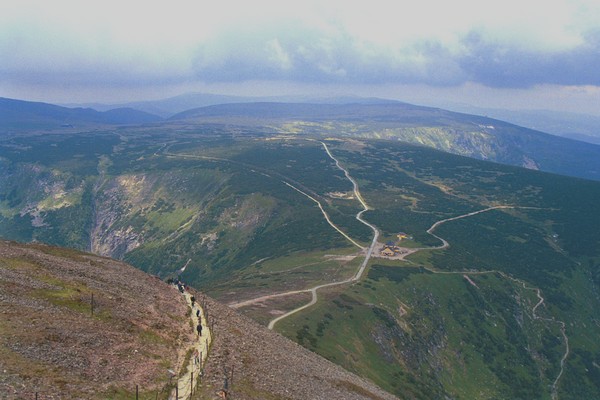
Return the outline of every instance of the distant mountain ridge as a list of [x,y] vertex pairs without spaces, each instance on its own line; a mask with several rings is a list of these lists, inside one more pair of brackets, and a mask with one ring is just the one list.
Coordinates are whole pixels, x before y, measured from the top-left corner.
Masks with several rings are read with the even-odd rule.
[[[333,96],[329,97],[309,96],[235,96],[205,93],[186,93],[176,96],[162,99],[110,104],[95,103],[73,104],[65,104],[66,107],[77,107],[92,108],[99,111],[106,111],[118,108],[132,108],[165,118],[169,118],[175,115],[195,108],[234,103],[306,103],[329,104],[349,104],[353,103],[368,104],[396,103],[400,101],[380,98],[369,98],[354,96]],[[466,104],[446,102],[441,99],[428,106],[462,113],[485,116],[554,135],[596,144],[600,144],[600,116],[542,110],[516,110],[483,108]]]
[[299,103],[273,103],[263,102],[214,105],[190,110],[174,115],[169,121],[222,122],[245,124],[253,121],[267,125],[278,126],[282,133],[307,134],[399,140],[423,145],[455,154],[512,165],[600,181],[600,146],[560,137],[490,118],[398,102],[391,102],[379,104],[321,104]]
[[132,102],[117,104],[102,104],[98,103],[76,104],[64,105],[68,107],[87,107],[102,111],[123,107],[136,109],[160,116],[164,118],[169,118],[177,114],[193,109],[224,104],[241,103],[300,103],[339,104],[358,103],[362,104],[385,103],[394,103],[397,101],[377,98],[368,98],[352,96],[333,96],[329,97],[307,96],[239,96],[223,95],[207,93],[188,93],[164,99]]
[[[369,138],[404,141],[428,146],[443,151],[475,158],[593,180],[600,180],[600,146],[559,137],[490,118],[400,102],[371,98],[336,97],[328,99],[326,103],[246,102],[253,98],[243,98],[244,102],[219,104],[190,109],[173,115],[165,121],[160,116],[129,108],[119,108],[101,112],[88,108],[69,108],[47,104],[0,98],[0,128],[6,132],[31,130],[80,128],[98,125],[139,125],[149,123],[176,123],[183,122],[201,125],[207,123],[267,126],[282,133],[289,134]],[[232,101],[237,98],[228,96],[192,94],[165,100],[162,104],[170,104],[173,110],[198,101]]]
[[254,103],[235,103],[215,105],[188,110],[174,115],[168,120],[181,120],[208,117],[231,117],[297,119],[320,120],[333,120],[340,119],[349,120],[367,118],[371,118],[379,120],[387,120],[394,117],[396,112],[412,113],[429,112],[430,108],[399,102],[363,103],[292,103],[270,102],[256,102]]
[[600,116],[550,110],[513,110],[475,107],[470,105],[440,102],[437,106],[445,109],[463,113],[480,115],[512,123],[518,125],[554,135],[595,144],[600,144]]
[[64,127],[72,125],[93,124],[117,125],[122,124],[140,124],[158,122],[163,118],[141,111],[128,108],[121,108],[100,112],[90,108],[69,108],[41,102],[33,102],[4,98],[0,98],[0,129],[19,131],[30,129],[42,129]]

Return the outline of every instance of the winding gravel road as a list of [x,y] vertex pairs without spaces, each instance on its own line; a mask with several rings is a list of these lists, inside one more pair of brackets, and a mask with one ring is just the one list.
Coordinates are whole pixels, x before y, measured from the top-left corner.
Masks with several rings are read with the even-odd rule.
[[[333,155],[328,147],[324,142],[320,142],[328,155],[335,163],[338,168],[343,171],[347,179],[352,183],[354,195],[362,205],[363,209],[357,213],[355,217],[358,221],[367,226],[373,231],[373,238],[370,245],[366,250],[365,258],[354,276],[347,279],[319,285],[309,289],[289,292],[272,295],[274,297],[279,297],[290,294],[310,292],[312,297],[310,302],[286,313],[270,321],[268,325],[268,329],[273,329],[276,323],[287,317],[314,305],[318,299],[317,291],[323,288],[347,284],[358,281],[362,276],[377,244],[379,233],[378,229],[373,225],[363,219],[363,213],[369,210],[369,206],[361,195],[358,184],[355,180]],[[290,185],[291,184],[285,183],[289,186],[304,194],[319,204],[321,210],[330,224],[352,242],[356,244],[356,242],[350,238],[330,221],[322,207],[318,201]],[[273,298],[268,296],[264,296],[260,299]],[[365,248],[359,245],[358,246],[364,249]]]
[[[367,226],[373,231],[373,239],[367,249],[351,238],[331,221],[327,213],[320,202],[316,199],[287,181],[281,181],[286,185],[307,197],[317,204],[328,223],[354,245],[365,251],[365,258],[354,276],[344,280],[318,285],[312,288],[291,291],[263,296],[229,305],[233,308],[239,308],[273,298],[310,292],[312,297],[310,302],[286,313],[270,321],[268,325],[268,329],[273,329],[276,323],[315,304],[318,299],[317,290],[325,288],[352,283],[360,280],[378,242],[379,232],[376,226],[363,219],[363,214],[370,209],[360,192],[358,184],[348,171],[332,153],[325,142],[319,141],[327,154],[344,174],[347,179],[352,183],[354,195],[362,205],[363,209],[357,213],[355,217],[358,221]],[[565,322],[551,318],[540,317],[537,313],[537,309],[545,303],[539,288],[530,287],[523,281],[500,271],[438,271],[427,268],[426,269],[436,274],[464,274],[466,279],[470,275],[480,275],[494,273],[521,285],[524,289],[535,291],[538,299],[537,303],[532,310],[533,319],[559,324],[565,345],[565,352],[560,362],[560,370],[551,387],[551,399],[558,400],[558,388],[559,382],[564,372],[565,363],[570,353],[569,339],[566,333],[566,326]],[[445,223],[487,212],[500,209],[539,209],[535,207],[525,207],[505,205],[500,205],[445,219],[435,222],[426,232],[442,242],[440,246],[412,249],[411,254],[417,251],[425,250],[446,249],[450,244],[443,238],[433,233],[436,228]],[[235,161],[216,157],[179,155],[164,152],[167,157],[183,157],[207,159],[243,164]]]

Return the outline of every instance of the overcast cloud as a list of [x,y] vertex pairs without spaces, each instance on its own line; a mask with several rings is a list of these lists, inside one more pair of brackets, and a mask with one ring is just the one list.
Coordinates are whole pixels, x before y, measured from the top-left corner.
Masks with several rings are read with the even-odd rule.
[[[170,1],[157,5],[150,2],[89,2],[56,0],[48,1],[11,1],[0,4],[0,96],[31,98],[52,101],[134,100],[140,97],[161,97],[198,89],[244,93],[260,87],[275,94],[284,94],[290,87],[307,93],[317,88],[361,95],[386,95],[401,99],[418,89],[436,95],[456,88],[455,93],[474,93],[473,88],[482,88],[482,92],[520,94],[551,91],[567,102],[599,101],[600,79],[600,3],[596,0],[512,1],[496,2],[457,0],[450,2],[423,0],[416,2],[371,0],[358,6],[346,1],[295,1]],[[464,101],[479,102],[475,97]]]

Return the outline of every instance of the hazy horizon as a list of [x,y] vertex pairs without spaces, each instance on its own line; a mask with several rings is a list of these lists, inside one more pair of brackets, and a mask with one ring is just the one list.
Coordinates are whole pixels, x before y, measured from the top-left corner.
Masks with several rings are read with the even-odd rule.
[[446,4],[430,0],[418,3],[377,1],[361,4],[275,1],[202,3],[181,0],[165,4],[150,4],[136,1],[122,2],[83,3],[62,0],[57,2],[26,1],[2,3],[0,9],[0,96],[53,103],[118,103],[161,99],[192,92],[247,96],[348,96],[377,97],[427,105],[459,103],[480,107],[510,109],[542,109],[600,115],[600,11],[600,4],[592,0],[544,2],[481,2],[462,0]]

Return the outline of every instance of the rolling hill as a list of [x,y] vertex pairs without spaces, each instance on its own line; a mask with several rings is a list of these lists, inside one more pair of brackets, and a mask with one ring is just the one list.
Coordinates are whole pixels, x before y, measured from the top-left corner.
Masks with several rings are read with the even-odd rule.
[[[600,223],[600,182],[473,159],[398,140],[369,138],[399,105],[370,105],[369,117],[357,116],[364,125],[347,121],[365,105],[331,105],[336,121],[326,120],[328,112],[309,105],[294,111],[299,119],[290,119],[284,106],[271,107],[271,117],[263,120],[243,110],[249,105],[236,105],[225,117],[220,110],[203,110],[204,116],[149,125],[47,135],[14,135],[0,140],[0,236],[24,242],[45,242],[115,257],[164,279],[175,276],[289,338],[403,399],[576,399],[600,397],[600,353],[598,331],[600,300]],[[215,371],[236,362],[235,370],[244,369],[244,359],[224,350]],[[413,112],[418,128],[421,109],[406,105],[405,116]],[[232,337],[253,327],[236,328],[231,326]],[[259,362],[249,355],[246,369]],[[372,229],[356,218],[360,212]],[[310,115],[322,115],[323,120],[304,118]],[[275,336],[259,333],[273,343]],[[411,132],[428,133],[422,126]]]
[[559,137],[489,118],[396,102],[388,102],[380,104],[339,104],[275,103],[227,104],[198,108],[174,115],[170,120],[177,121],[195,121],[201,123],[217,122],[244,125],[250,124],[267,126],[283,134],[298,135],[315,135],[339,137],[374,138],[396,140],[428,146],[436,149],[470,157],[588,179],[600,180],[600,146]]
[[[242,98],[243,103],[230,103],[238,98],[223,96],[189,95],[165,100],[164,104],[172,111],[183,108],[186,104],[212,104],[220,100],[228,103],[195,108],[175,114],[168,118],[167,129],[173,124],[191,123],[196,124],[234,124],[240,126],[250,126],[288,135],[308,135],[383,139],[420,144],[455,154],[533,169],[596,180],[600,180],[600,145],[563,138],[489,118],[392,101],[376,99],[354,99],[355,103],[345,103],[353,99],[330,99],[329,103],[320,104],[312,103],[256,102],[251,98]],[[104,125],[131,125],[161,122],[162,118],[156,115],[130,108],[118,108],[100,112],[90,108],[68,108],[47,104],[0,98],[0,127],[7,132],[24,132],[28,130],[62,130]],[[161,116],[170,113],[162,111]]]
[[4,98],[0,98],[0,128],[6,132],[20,132],[33,129],[54,129],[80,127],[88,125],[118,125],[150,123],[160,121],[160,117],[130,108],[121,108],[100,112],[90,108],[68,108],[40,102],[31,102]]
[[324,97],[301,96],[261,96],[257,97],[221,95],[206,93],[188,93],[164,99],[142,101],[119,104],[107,104],[93,103],[70,105],[65,105],[68,107],[77,107],[92,108],[99,111],[106,111],[118,108],[131,108],[168,118],[185,111],[198,108],[223,104],[238,103],[258,103],[262,102],[281,103],[308,103],[331,104],[343,104],[356,103],[367,104],[372,103],[377,104],[382,103],[395,102],[396,101],[376,98],[367,98],[351,96],[342,96],[323,98]]

